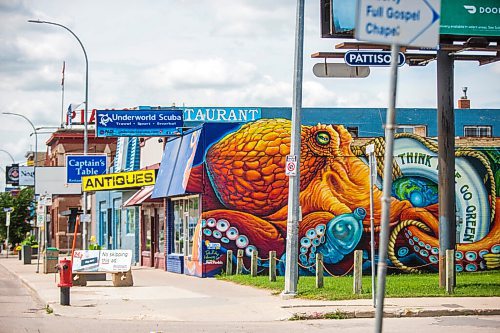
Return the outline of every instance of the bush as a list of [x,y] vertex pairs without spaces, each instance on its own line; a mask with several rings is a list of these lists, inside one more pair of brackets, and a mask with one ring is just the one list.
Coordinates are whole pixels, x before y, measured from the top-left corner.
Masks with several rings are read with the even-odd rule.
[[38,243],[34,235],[29,234],[21,243],[21,245],[28,245],[33,247],[34,245],[38,246]]

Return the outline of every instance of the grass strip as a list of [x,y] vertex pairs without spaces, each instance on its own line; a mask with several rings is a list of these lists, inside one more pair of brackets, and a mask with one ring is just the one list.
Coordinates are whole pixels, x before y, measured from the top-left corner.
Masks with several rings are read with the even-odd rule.
[[[452,295],[447,294],[444,288],[439,288],[439,277],[438,273],[406,274],[393,274],[387,275],[386,286],[386,297],[399,298],[412,297],[487,297],[500,296],[500,270],[468,273],[457,273],[456,282],[456,287]],[[334,300],[367,299],[372,298],[371,281],[371,276],[364,276],[362,280],[362,293],[358,295],[353,294],[353,276],[335,277],[324,277],[324,288],[320,289],[315,287],[315,276],[300,276],[297,288],[299,298],[321,300]],[[275,295],[281,293],[284,288],[284,276],[278,276],[276,282],[270,282],[268,276],[258,276],[253,278],[248,275],[234,275],[230,276],[218,275],[217,279],[255,287],[263,289],[271,289]]]

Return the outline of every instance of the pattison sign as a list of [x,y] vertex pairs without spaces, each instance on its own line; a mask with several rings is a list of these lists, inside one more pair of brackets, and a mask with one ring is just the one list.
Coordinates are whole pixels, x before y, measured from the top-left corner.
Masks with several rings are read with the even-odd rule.
[[130,188],[154,185],[156,180],[156,170],[139,170],[139,171],[116,173],[82,177],[82,186],[84,192]]

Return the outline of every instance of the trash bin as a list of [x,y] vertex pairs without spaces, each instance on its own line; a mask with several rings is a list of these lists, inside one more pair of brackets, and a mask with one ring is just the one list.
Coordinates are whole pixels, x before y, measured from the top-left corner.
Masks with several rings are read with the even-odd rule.
[[32,250],[30,245],[22,245],[22,253],[23,263],[24,265],[29,264],[31,264],[32,256]]
[[51,273],[56,273],[57,271],[56,266],[58,265],[59,259],[59,251],[57,248],[53,247],[49,247],[45,250],[44,257],[43,266],[43,270],[44,274]]

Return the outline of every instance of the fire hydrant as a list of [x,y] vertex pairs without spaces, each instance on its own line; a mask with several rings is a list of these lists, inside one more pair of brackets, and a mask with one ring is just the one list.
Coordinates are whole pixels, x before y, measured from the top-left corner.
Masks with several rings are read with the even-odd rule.
[[71,260],[61,259],[59,263],[56,266],[56,270],[59,272],[60,280],[57,287],[60,287],[60,305],[70,305],[70,287],[72,287],[72,264]]

